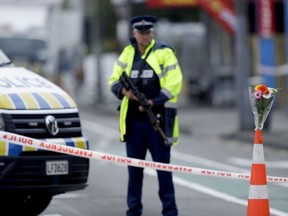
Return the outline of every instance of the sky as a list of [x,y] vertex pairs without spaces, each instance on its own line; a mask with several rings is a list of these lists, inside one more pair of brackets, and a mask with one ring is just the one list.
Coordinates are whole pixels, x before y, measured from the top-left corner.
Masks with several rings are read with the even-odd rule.
[[0,30],[3,31],[3,25],[6,30],[6,28],[17,31],[24,31],[28,28],[33,27],[40,27],[44,25],[46,21],[47,15],[47,10],[42,6],[35,6],[27,5],[29,6],[21,5],[18,7],[15,5],[1,5],[0,10]]

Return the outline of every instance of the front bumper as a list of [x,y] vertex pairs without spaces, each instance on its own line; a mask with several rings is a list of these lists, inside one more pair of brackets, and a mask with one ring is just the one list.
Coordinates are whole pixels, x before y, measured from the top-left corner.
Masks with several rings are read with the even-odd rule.
[[[0,156],[0,191],[29,191],[48,192],[54,194],[64,193],[64,192],[83,189],[87,186],[87,183],[89,171],[89,159],[46,151],[30,151],[26,152],[22,152],[20,156],[16,157],[12,156]],[[53,161],[53,160],[57,161],[62,160],[67,160],[69,163],[69,173],[66,175],[46,175],[45,169],[46,161]]]

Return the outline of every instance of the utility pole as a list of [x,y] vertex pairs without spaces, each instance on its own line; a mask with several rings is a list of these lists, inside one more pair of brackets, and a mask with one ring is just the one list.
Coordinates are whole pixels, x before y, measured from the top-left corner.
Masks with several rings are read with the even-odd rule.
[[102,80],[101,62],[102,50],[102,43],[103,41],[101,33],[101,19],[102,21],[101,13],[102,7],[101,9],[101,4],[102,0],[96,0],[95,11],[95,17],[94,19],[96,27],[95,30],[94,50],[96,57],[96,63],[97,83],[97,91],[96,102],[101,103],[105,102],[104,101],[103,95]]
[[242,131],[253,130],[255,127],[254,122],[254,118],[250,104],[248,91],[250,74],[251,69],[250,54],[248,44],[247,18],[247,5],[246,1],[240,0],[236,0],[236,12],[237,16],[236,37],[236,44],[235,48],[236,48],[235,52],[236,56],[236,74],[237,94],[236,98],[239,115],[239,130]]
[[[284,18],[285,17],[284,21],[285,25],[285,50],[286,62],[287,65],[288,61],[288,1],[284,1],[284,10],[285,14]],[[286,94],[286,110],[288,110],[288,94]],[[286,88],[288,85],[288,76],[286,76]]]

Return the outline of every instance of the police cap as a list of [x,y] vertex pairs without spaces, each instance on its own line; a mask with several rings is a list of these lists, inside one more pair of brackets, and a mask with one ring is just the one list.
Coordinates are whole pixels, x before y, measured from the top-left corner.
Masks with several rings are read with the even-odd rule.
[[155,17],[147,15],[142,15],[144,16],[137,16],[130,19],[130,23],[133,29],[136,29],[141,31],[145,31],[152,30],[154,26],[154,25],[157,21],[157,19]]

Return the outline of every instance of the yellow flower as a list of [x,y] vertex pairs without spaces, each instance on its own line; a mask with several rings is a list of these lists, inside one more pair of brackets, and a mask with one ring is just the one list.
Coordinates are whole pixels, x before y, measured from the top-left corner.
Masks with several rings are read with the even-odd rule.
[[267,86],[263,84],[260,84],[256,86],[255,87],[256,92],[258,90],[259,90],[263,93],[261,94],[267,94],[269,91]]

